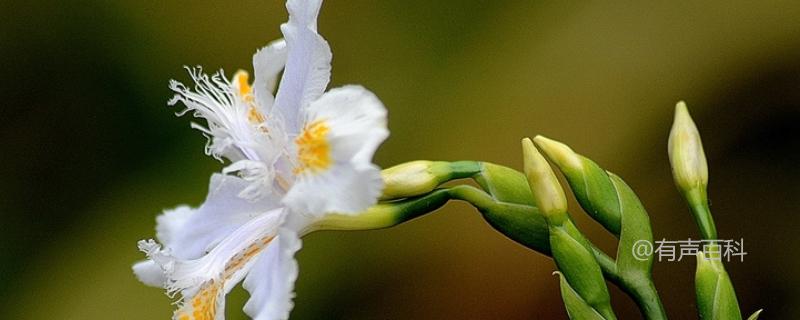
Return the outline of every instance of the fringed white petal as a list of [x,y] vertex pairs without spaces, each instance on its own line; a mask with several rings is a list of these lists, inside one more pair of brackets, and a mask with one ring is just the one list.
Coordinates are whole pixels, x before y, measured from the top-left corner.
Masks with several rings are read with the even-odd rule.
[[[163,214],[157,217],[156,221],[156,236],[159,242],[168,248],[172,246],[175,236],[194,213],[194,209],[184,205],[171,210],[165,210]],[[134,273],[139,280],[147,285],[157,287],[163,287],[166,282],[166,275],[161,267],[151,260],[146,260],[136,263],[132,268]]]
[[163,248],[152,240],[139,242],[139,248],[156,264],[163,270],[166,276],[165,288],[169,294],[181,293],[183,298],[178,309],[174,315],[174,319],[222,319],[224,315],[224,297],[244,276],[250,269],[258,255],[265,250],[277,235],[278,229],[284,218],[285,212],[282,207],[257,215],[232,232],[206,254],[197,259],[182,259],[174,256],[169,248]]
[[298,163],[310,163],[311,169],[301,168],[296,181],[283,200],[284,204],[295,211],[317,215],[334,212],[345,214],[358,213],[376,203],[383,187],[379,168],[371,162],[376,149],[388,136],[386,109],[374,94],[360,86],[348,86],[331,90],[310,105],[305,116],[306,120],[306,131],[321,127],[326,127],[322,135],[303,132],[298,139],[298,144],[309,144],[307,140],[325,140],[313,141],[310,154],[302,154],[304,146],[299,146]]
[[297,133],[301,126],[300,110],[322,95],[330,79],[331,61],[332,56],[329,45],[316,31],[316,20],[321,4],[321,0],[289,0],[286,5],[289,12],[289,21],[281,26],[287,46],[288,54],[285,70],[276,96],[275,109],[285,122],[287,132],[291,135]]
[[195,117],[205,119],[207,123],[207,128],[193,122],[192,127],[201,131],[209,140],[206,146],[206,154],[220,160],[222,156],[234,162],[243,159],[258,160],[274,158],[275,149],[271,148],[268,136],[261,123],[253,120],[253,113],[262,111],[258,107],[247,101],[247,97],[238,94],[238,89],[220,71],[210,76],[204,73],[201,67],[187,68],[195,84],[192,89],[177,81],[172,80],[169,86],[176,94],[167,104],[174,105],[180,102],[187,106],[185,110],[178,112],[179,116],[191,111]]
[[163,269],[152,260],[147,260],[141,261],[133,265],[132,269],[137,278],[143,283],[149,286],[158,287],[164,287],[167,279]]
[[275,176],[275,170],[266,163],[260,161],[244,160],[240,160],[226,167],[222,170],[223,174],[238,173],[241,178],[249,183],[238,195],[239,197],[247,200],[256,201],[266,196],[273,195],[273,187]]
[[[164,211],[164,213],[156,218],[156,236],[159,242],[168,247],[172,246],[173,241],[184,225],[195,212],[195,210],[186,205],[182,205],[173,209]],[[212,184],[214,179],[212,176]]]
[[312,31],[317,32],[317,21],[323,0],[288,0],[286,4],[289,14],[289,23],[305,27]]
[[261,254],[245,279],[243,286],[250,294],[250,298],[244,306],[244,310],[253,320],[281,320],[288,319],[293,306],[294,286],[298,273],[298,266],[294,256],[301,247],[301,241],[295,231],[282,228],[277,236],[266,250]]
[[255,201],[251,201],[240,197],[241,193],[250,186],[250,183],[238,177],[220,174],[213,174],[210,180],[208,195],[206,201],[184,222],[182,227],[170,233],[170,243],[166,244],[174,256],[184,259],[197,259],[209,251],[218,243],[237,229],[258,215],[271,209],[277,208],[280,204],[278,198],[271,196],[262,197]]
[[253,63],[255,79],[253,87],[256,103],[264,110],[271,111],[274,102],[274,98],[273,94],[277,83],[277,76],[286,64],[288,50],[287,49],[286,43],[283,39],[279,39],[272,42],[255,53],[253,57]]

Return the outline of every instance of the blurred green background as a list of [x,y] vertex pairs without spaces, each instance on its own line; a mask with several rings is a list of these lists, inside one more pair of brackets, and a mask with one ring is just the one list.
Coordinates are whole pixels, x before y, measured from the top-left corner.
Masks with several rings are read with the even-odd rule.
[[[325,2],[318,27],[334,51],[332,86],[358,82],[375,91],[389,109],[391,135],[375,159],[383,167],[414,159],[478,159],[521,168],[519,139],[541,133],[560,140],[625,178],[639,194],[652,217],[656,239],[680,240],[699,237],[693,222],[673,186],[665,149],[675,101],[686,100],[703,136],[710,165],[710,193],[721,238],[745,240],[746,260],[727,264],[745,314],[764,307],[763,319],[800,319],[800,232],[800,169],[800,2],[621,2],[616,4],[519,1],[392,1],[342,0]],[[250,69],[253,51],[280,35],[278,25],[287,19],[282,1],[169,1],[4,1],[0,1],[0,100],[0,319],[168,319],[173,309],[163,291],[138,284],[129,266],[144,256],[136,250],[136,240],[153,236],[154,218],[163,209],[185,203],[196,205],[204,199],[208,176],[222,166],[203,154],[204,138],[166,106],[168,78],[187,80],[182,64],[225,69],[230,74],[238,68]],[[565,319],[551,261],[495,233],[468,205],[452,203],[436,213],[389,230],[311,234],[299,255],[301,268],[293,319]],[[655,278],[671,319],[694,319],[693,261],[656,263]],[[578,223],[594,241],[613,253],[613,240],[575,208]],[[623,320],[639,318],[634,305],[614,287],[613,302]],[[242,319],[243,290],[237,288],[228,302],[229,319]]]

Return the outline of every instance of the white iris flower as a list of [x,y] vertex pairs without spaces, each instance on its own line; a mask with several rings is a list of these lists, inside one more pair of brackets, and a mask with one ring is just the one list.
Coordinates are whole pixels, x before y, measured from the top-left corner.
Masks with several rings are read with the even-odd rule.
[[[387,137],[386,110],[374,94],[359,86],[346,86],[325,92],[330,76],[331,51],[327,43],[317,32],[316,22],[322,0],[288,0],[289,21],[281,26],[285,39],[276,41],[257,52],[253,58],[255,81],[250,85],[247,72],[238,71],[230,81],[220,72],[208,77],[199,67],[188,70],[195,84],[191,89],[174,80],[170,86],[177,94],[169,104],[184,103],[186,111],[206,120],[207,126],[192,124],[209,138],[206,153],[220,160],[224,158],[232,162],[221,173],[212,175],[206,201],[198,208],[183,206],[167,211],[157,219],[157,240],[140,241],[139,246],[149,259],[136,264],[133,269],[141,281],[149,285],[164,287],[170,295],[181,294],[181,300],[172,318],[179,320],[224,319],[225,295],[241,280],[251,296],[243,310],[254,319],[287,319],[292,308],[293,289],[298,267],[293,255],[301,246],[300,238],[328,213],[356,214],[376,203],[383,186],[379,168],[370,161],[377,148]],[[273,97],[278,75],[285,67],[277,93]]]

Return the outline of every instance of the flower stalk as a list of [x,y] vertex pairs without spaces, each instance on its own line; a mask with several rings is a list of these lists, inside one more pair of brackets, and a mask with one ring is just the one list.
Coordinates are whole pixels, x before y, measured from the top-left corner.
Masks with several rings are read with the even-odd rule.
[[538,151],[531,140],[526,138],[522,142],[525,174],[532,193],[535,203],[545,217],[548,225],[550,247],[552,252],[554,261],[566,280],[562,285],[567,285],[566,289],[562,288],[562,294],[569,296],[569,291],[578,294],[575,299],[564,298],[565,305],[572,319],[581,319],[575,315],[577,309],[584,310],[587,305],[603,319],[617,319],[610,304],[610,296],[604,280],[600,266],[595,259],[588,241],[571,222],[567,213],[567,204],[565,195],[553,171],[547,161]]

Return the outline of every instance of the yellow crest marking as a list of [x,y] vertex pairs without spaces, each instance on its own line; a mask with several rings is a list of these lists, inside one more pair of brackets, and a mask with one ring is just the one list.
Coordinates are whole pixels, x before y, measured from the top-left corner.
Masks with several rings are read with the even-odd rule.
[[332,160],[330,146],[328,139],[328,135],[330,128],[325,121],[316,121],[307,125],[301,134],[296,138],[295,142],[298,147],[298,164],[294,171],[295,175],[307,172],[316,173],[326,170],[331,166]]
[[224,284],[238,271],[242,268],[254,257],[264,249],[274,239],[274,235],[260,239],[237,254],[227,263],[220,280],[212,280],[203,285],[197,293],[188,301],[183,303],[175,313],[172,319],[179,320],[214,320],[217,312],[218,299],[224,299]]

